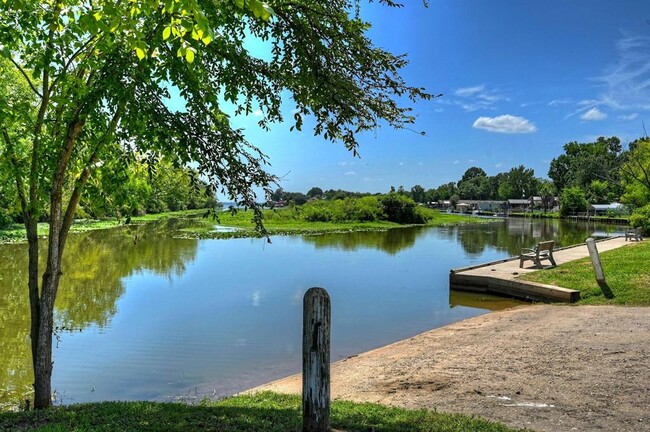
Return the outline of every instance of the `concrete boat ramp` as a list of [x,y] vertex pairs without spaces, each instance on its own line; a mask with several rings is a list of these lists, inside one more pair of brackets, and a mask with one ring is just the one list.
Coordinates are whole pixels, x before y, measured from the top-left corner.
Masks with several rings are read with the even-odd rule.
[[[450,273],[450,288],[455,290],[503,295],[529,300],[549,302],[574,302],[580,299],[580,292],[576,290],[533,282],[520,280],[518,276],[538,270],[532,261],[525,261],[523,269],[518,267],[520,262],[518,256],[505,259],[462,268],[452,269]],[[589,254],[586,243],[554,250],[553,255],[557,265],[587,257]],[[599,253],[614,249],[628,244],[622,236],[598,241],[597,246]]]

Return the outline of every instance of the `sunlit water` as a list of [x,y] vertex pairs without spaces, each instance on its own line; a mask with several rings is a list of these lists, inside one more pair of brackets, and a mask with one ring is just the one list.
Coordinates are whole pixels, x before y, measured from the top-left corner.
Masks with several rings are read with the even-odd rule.
[[[172,221],[144,226],[94,232],[71,236],[66,251],[63,280],[57,303],[58,341],[55,346],[53,383],[58,404],[105,400],[194,400],[227,395],[300,371],[302,295],[310,286],[326,287],[332,299],[332,361],[363,352],[458,320],[518,304],[512,300],[448,291],[449,269],[513,255],[542,239],[554,239],[561,245],[580,243],[590,234],[611,235],[620,233],[620,227],[512,219],[505,222],[454,227],[402,229],[380,232],[274,237],[271,245],[260,239],[194,240],[174,238],[174,232],[188,222]],[[0,406],[9,407],[30,396],[29,312],[26,283],[26,245],[1,245],[0,256]]]

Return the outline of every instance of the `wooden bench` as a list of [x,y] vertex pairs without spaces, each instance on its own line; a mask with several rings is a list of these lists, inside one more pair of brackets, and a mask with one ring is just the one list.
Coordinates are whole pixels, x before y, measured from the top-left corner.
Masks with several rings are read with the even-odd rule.
[[522,249],[519,257],[520,261],[520,268],[522,268],[524,261],[528,260],[532,260],[538,268],[543,268],[541,261],[544,260],[549,260],[553,266],[557,266],[553,256],[554,241],[544,241],[537,244],[534,249],[530,249],[526,248]]
[[636,228],[629,228],[626,230],[625,237],[625,241],[628,241],[628,239],[631,241],[642,241],[642,229],[643,228],[640,227]]

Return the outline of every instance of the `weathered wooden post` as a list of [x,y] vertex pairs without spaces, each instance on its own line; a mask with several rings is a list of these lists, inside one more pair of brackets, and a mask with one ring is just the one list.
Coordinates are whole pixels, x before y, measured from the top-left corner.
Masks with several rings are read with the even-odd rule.
[[614,298],[613,293],[610,288],[607,284],[605,278],[604,272],[594,238],[587,238],[586,242],[588,249],[592,262],[595,273],[597,283],[601,290],[604,296],[609,299]]
[[331,310],[330,299],[326,290],[322,288],[310,288],[305,294],[303,304],[303,384],[302,388],[303,396],[303,432],[329,432],[330,398],[330,332]]

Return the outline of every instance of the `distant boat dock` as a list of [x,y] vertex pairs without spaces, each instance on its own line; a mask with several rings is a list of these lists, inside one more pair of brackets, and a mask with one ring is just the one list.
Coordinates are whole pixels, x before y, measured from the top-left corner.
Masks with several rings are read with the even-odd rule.
[[[520,280],[518,276],[538,270],[531,261],[524,262],[524,268],[519,268],[519,256],[477,265],[454,269],[450,270],[450,288],[454,290],[501,295],[530,300],[549,302],[574,302],[580,300],[580,292],[576,290],[533,282]],[[553,255],[558,265],[590,256],[585,244],[581,244],[553,250]],[[597,246],[600,253],[620,247],[626,244],[624,237],[617,237],[598,241]]]

